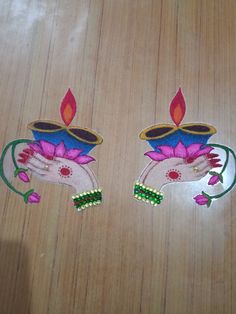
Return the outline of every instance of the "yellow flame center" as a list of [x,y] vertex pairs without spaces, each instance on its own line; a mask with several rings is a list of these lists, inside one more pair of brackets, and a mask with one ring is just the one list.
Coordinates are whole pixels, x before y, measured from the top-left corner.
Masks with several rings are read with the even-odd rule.
[[183,116],[183,114],[182,109],[180,104],[177,104],[174,111],[174,115],[175,123],[178,125],[180,123]]
[[70,104],[68,104],[70,103],[66,104],[63,114],[64,116],[64,120],[65,118],[66,122],[69,122],[71,120],[72,116],[72,108]]

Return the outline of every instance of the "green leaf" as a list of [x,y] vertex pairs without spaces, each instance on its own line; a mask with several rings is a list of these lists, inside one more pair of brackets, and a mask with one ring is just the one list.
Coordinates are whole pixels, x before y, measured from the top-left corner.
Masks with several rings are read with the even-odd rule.
[[221,174],[219,174],[219,180],[222,184],[223,182],[223,175]]
[[220,174],[214,171],[210,171],[209,174],[213,176],[217,175],[218,177]]
[[208,201],[207,205],[206,203],[207,207],[208,208],[209,208],[212,202],[211,198],[209,198]]
[[203,191],[202,190],[202,195],[206,197],[208,200],[207,204],[206,204],[208,208],[209,208],[212,202],[212,200],[211,196],[210,196],[206,193]]

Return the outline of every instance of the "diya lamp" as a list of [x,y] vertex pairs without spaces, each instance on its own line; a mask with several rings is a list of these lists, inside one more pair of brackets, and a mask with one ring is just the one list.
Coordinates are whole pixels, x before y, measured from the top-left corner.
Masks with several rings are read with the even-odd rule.
[[[236,184],[236,155],[232,149],[224,145],[216,143],[208,143],[208,140],[216,133],[216,129],[211,125],[203,123],[193,123],[181,124],[186,112],[186,105],[182,92],[180,87],[170,105],[170,114],[174,124],[158,124],[147,128],[142,131],[139,136],[141,140],[146,140],[154,150],[144,154],[160,164],[164,168],[165,164],[162,165],[162,161],[174,157],[183,158],[186,164],[191,164],[197,157],[205,155],[210,165],[214,168],[221,167],[220,171],[209,171],[210,179],[207,184],[212,186],[218,183],[223,183],[225,172],[228,166],[230,157],[234,162],[234,169],[232,172],[232,183],[219,194],[209,194],[203,191],[198,195],[194,199],[197,204],[210,206],[213,200],[219,199],[233,189]],[[157,206],[163,200],[163,193],[151,187],[145,185],[140,177],[134,185],[134,196],[139,200],[151,203]],[[181,174],[173,168],[166,172],[167,180],[172,180],[181,181]],[[219,155],[210,153],[213,149],[222,149],[225,153],[225,159],[223,165],[216,163],[220,160],[213,158]],[[200,171],[196,166],[191,170],[191,165],[186,171]],[[142,171],[141,176],[145,172],[147,177],[147,172],[150,164]]]
[[194,143],[206,144],[211,136],[216,133],[216,129],[212,126],[208,124],[200,123],[196,123],[180,124],[185,116],[186,108],[185,100],[182,93],[181,89],[179,89],[176,95],[173,99],[170,106],[170,114],[173,121],[175,125],[169,124],[158,124],[147,128],[140,133],[140,139],[145,140],[156,150],[158,150],[158,146],[167,145],[175,147],[179,142],[183,142],[184,146],[188,146]]
[[47,141],[57,146],[63,140],[66,149],[81,149],[82,151],[81,155],[86,154],[92,150],[95,146],[101,144],[103,140],[101,136],[92,130],[85,128],[77,126],[70,126],[71,123],[76,113],[76,101],[70,89],[69,88],[66,94],[61,103],[60,110],[61,117],[64,123],[64,124],[57,122],[46,120],[38,120],[30,123],[28,127],[32,132],[35,140],[38,141],[42,140]]
[[[96,159],[87,154],[97,145],[101,144],[103,140],[101,136],[92,130],[78,126],[71,126],[71,123],[76,113],[76,101],[70,89],[69,88],[61,103],[60,112],[64,124],[48,120],[39,120],[29,123],[28,128],[32,131],[34,139],[17,139],[10,142],[4,148],[0,158],[0,176],[4,183],[14,192],[21,196],[25,203],[40,203],[40,196],[32,189],[25,192],[18,190],[7,176],[7,165],[11,163],[4,163],[6,158],[11,158],[11,162],[14,166],[14,170],[13,175],[25,183],[28,183],[30,180],[27,174],[28,168],[23,166],[27,163],[29,158],[33,158],[34,153],[38,153],[47,159],[54,159],[54,157],[60,157],[71,162],[73,161],[74,165],[85,165]],[[83,192],[72,196],[74,205],[77,209],[81,209],[101,203],[102,196],[101,189],[94,189],[94,190]],[[57,177],[58,175],[62,178],[69,178],[73,171],[70,166],[63,164],[55,175],[53,183],[61,183]],[[26,148],[19,155],[19,160],[16,156],[16,149],[19,144],[25,144]],[[49,171],[48,165],[43,169]],[[77,179],[82,181],[82,178]]]

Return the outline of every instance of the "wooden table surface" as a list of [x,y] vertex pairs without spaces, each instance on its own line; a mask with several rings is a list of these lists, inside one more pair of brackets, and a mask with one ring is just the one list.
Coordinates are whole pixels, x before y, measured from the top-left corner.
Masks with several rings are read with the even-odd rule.
[[155,123],[170,122],[169,104],[179,86],[183,89],[187,104],[186,122],[206,122],[214,125],[218,130],[213,142],[226,144],[236,150],[236,87],[236,0],[17,0],[5,0],[0,2],[0,81],[1,112],[0,116],[1,148],[9,141],[18,138],[33,138],[26,126],[29,122],[39,119],[51,119],[60,121],[58,110],[60,102],[68,87],[72,89],[78,101],[78,112],[74,124],[92,128],[103,135],[104,143],[94,149],[93,154],[98,161],[92,166],[104,191],[104,202],[102,206],[88,209],[80,214],[71,207],[71,190],[62,186],[39,182],[34,178],[30,184],[43,196],[40,205],[27,205],[1,182],[0,189],[1,201],[0,210],[0,314],[211,314],[236,314],[236,192],[232,192],[216,202],[209,208],[195,205],[192,198],[199,189],[200,183],[178,184],[165,188],[165,199],[160,206],[153,208],[132,198],[132,184],[149,159],[143,155],[149,146],[137,137],[141,130]]

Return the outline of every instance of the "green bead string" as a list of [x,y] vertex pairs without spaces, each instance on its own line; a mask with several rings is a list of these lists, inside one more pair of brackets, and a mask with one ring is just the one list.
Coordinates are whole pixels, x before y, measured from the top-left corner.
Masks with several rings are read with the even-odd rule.
[[82,210],[88,207],[97,205],[101,203],[102,201],[102,190],[100,189],[96,189],[91,191],[81,193],[77,195],[72,196],[73,202],[74,202],[74,206],[79,210]]
[[154,206],[156,206],[160,204],[163,199],[164,198],[162,193],[158,191],[139,182],[136,182],[134,186],[134,197],[138,199],[139,200],[144,201],[153,205]]

